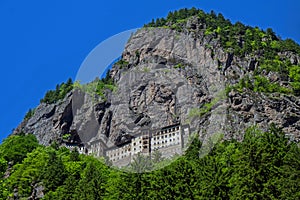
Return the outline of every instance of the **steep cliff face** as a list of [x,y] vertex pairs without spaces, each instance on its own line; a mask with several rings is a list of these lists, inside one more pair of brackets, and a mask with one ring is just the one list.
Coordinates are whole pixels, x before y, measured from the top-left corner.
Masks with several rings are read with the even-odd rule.
[[[270,123],[274,123],[282,127],[284,131],[296,137],[300,136],[300,103],[299,98],[289,95],[256,93],[246,90],[240,93],[232,91],[226,96],[225,91],[226,85],[236,83],[247,74],[251,74],[259,65],[255,56],[237,57],[221,48],[220,43],[210,35],[205,35],[201,25],[194,17],[186,22],[185,29],[180,32],[164,28],[144,28],[140,30],[131,37],[123,53],[122,58],[126,64],[115,64],[111,71],[111,76],[114,80],[117,87],[117,92],[106,91],[106,100],[99,97],[93,97],[79,90],[75,90],[70,93],[60,102],[53,104],[42,104],[38,106],[34,115],[27,121],[22,122],[14,133],[22,131],[35,134],[42,145],[48,145],[53,141],[63,141],[62,136],[70,133],[70,140],[78,142],[89,143],[100,139],[108,146],[112,146],[120,135],[126,133],[134,134],[145,128],[153,129],[177,123],[189,124],[192,132],[200,133],[200,137],[205,141],[215,133],[223,133],[226,138],[242,139],[244,128],[255,124],[263,129],[267,129]],[[286,53],[293,63],[298,64],[300,60],[298,55],[291,53]],[[273,76],[276,80],[276,74],[269,74],[265,76]]]

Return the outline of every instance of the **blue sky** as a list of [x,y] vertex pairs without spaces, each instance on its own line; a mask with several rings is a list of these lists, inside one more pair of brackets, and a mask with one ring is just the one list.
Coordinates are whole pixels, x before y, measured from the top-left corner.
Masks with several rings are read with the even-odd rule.
[[56,84],[66,81],[70,77],[74,79],[81,64],[90,51],[102,41],[113,35],[126,30],[140,27],[154,18],[166,16],[169,11],[185,7],[189,8],[193,6],[208,11],[213,10],[221,13],[233,22],[240,21],[248,25],[258,26],[264,29],[270,27],[284,39],[288,37],[300,42],[300,19],[299,15],[300,5],[300,0],[254,0],[250,1],[226,0],[135,0],[120,1],[112,0],[108,1],[94,0],[83,1],[75,0],[41,0],[0,0],[0,55],[1,65],[0,70],[2,93],[0,100],[1,111],[0,118],[0,141],[4,138],[20,123],[28,109],[36,107],[47,90],[55,88]]

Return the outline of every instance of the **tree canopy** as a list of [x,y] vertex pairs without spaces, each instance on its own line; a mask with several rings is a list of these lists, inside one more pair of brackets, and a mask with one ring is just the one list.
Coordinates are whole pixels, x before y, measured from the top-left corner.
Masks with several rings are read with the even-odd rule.
[[[0,147],[1,151],[0,166],[1,173],[5,172],[8,160],[16,160],[11,175],[7,178],[0,177],[0,198],[5,199],[14,195],[17,190],[18,198],[26,198],[32,195],[35,187],[42,185],[45,199],[222,199],[298,199],[300,195],[300,151],[299,144],[285,137],[284,133],[273,125],[266,133],[254,127],[247,129],[243,141],[239,142],[234,140],[218,142],[209,154],[203,157],[199,156],[201,143],[196,137],[191,144],[185,155],[180,157],[163,168],[158,168],[154,171],[142,173],[132,173],[119,171],[106,165],[103,159],[79,154],[76,150],[70,151],[64,147],[59,148],[30,145],[25,145],[23,141],[35,144],[33,135],[10,136]],[[138,157],[138,159],[148,159],[154,167],[165,161],[158,156],[154,159]],[[20,141],[24,147],[20,149]],[[136,168],[136,163],[131,167]],[[23,156],[14,156],[19,154]]]

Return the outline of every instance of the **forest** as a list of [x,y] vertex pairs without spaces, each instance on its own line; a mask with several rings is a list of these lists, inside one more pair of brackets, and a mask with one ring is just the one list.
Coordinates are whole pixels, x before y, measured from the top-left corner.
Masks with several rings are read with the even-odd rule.
[[[43,191],[43,199],[60,199],[64,200],[73,199],[294,199],[300,199],[300,151],[299,144],[286,137],[282,130],[271,125],[268,132],[262,132],[256,127],[250,127],[245,132],[244,140],[240,142],[234,140],[228,141],[219,141],[216,145],[211,147],[209,155],[201,156],[201,143],[198,139],[194,139],[184,155],[172,161],[159,158],[146,159],[151,161],[149,171],[142,173],[136,173],[140,166],[137,160],[130,167],[132,172],[124,172],[111,167],[105,163],[105,159],[81,154],[75,149],[71,151],[64,147],[60,147],[55,143],[47,147],[39,145],[33,134],[23,134],[11,136],[4,140],[0,147],[0,199],[15,198],[26,199],[35,194],[36,187]],[[166,162],[170,163],[162,168],[158,167]]]

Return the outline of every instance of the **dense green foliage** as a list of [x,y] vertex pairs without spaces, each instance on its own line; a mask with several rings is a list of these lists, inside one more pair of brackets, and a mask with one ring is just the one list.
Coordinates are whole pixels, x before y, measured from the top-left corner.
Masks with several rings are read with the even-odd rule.
[[74,88],[79,89],[92,96],[93,96],[96,94],[103,98],[106,101],[105,90],[116,91],[117,89],[116,85],[115,85],[113,80],[110,76],[110,70],[108,70],[105,77],[101,79],[98,79],[98,78],[92,82],[87,84],[80,84],[79,82],[75,82],[74,84]]
[[19,163],[26,157],[27,153],[32,151],[36,148],[38,147],[38,142],[34,135],[31,134],[25,135],[21,132],[20,135],[11,136],[4,140],[0,147],[0,153],[1,157],[5,159],[8,162],[13,162],[14,164]]
[[199,23],[203,24],[203,30],[205,33],[205,35],[212,35],[217,38],[219,38],[223,46],[227,48],[227,49],[232,48],[236,55],[241,55],[250,54],[258,50],[263,52],[267,58],[273,58],[278,51],[291,51],[300,54],[300,46],[291,39],[282,40],[269,28],[265,31],[261,30],[257,27],[253,28],[254,27],[247,26],[239,22],[233,24],[221,14],[217,14],[213,11],[206,13],[202,10],[194,8],[188,9],[184,8],[174,12],[170,12],[166,18],[159,18],[144,26],[145,27],[159,27],[175,29],[175,30],[182,31],[184,26],[186,22],[190,17],[196,16],[200,19]]
[[61,99],[63,99],[66,95],[68,93],[73,89],[73,82],[71,78],[65,83],[63,83],[59,85],[57,85],[55,90],[51,90],[47,91],[43,99],[40,100],[41,103],[45,103],[50,104],[54,103]]
[[[257,92],[272,93],[277,92],[285,94],[289,94],[293,92],[293,90],[289,88],[279,85],[279,83],[274,82],[270,82],[270,80],[263,76],[257,75],[251,78],[248,76],[246,76],[240,79],[240,81],[236,84],[227,88],[227,92],[231,92],[229,91],[233,89],[241,92],[242,92],[244,88],[247,88],[255,92]],[[294,94],[298,94],[296,90]]]
[[[112,78],[109,76],[110,70],[108,70],[105,77],[101,79],[97,79],[94,81],[90,83],[86,84],[81,84],[78,82],[73,83],[72,79],[68,79],[68,81],[59,85],[57,85],[55,90],[51,90],[46,92],[45,96],[42,100],[41,98],[41,103],[45,103],[50,104],[55,103],[59,100],[63,99],[66,95],[68,93],[74,88],[83,90],[85,92],[91,95],[95,95],[96,94],[106,99],[105,96],[104,91],[107,89],[112,91],[116,91],[116,87],[114,83]],[[28,110],[30,111],[26,114],[25,119],[29,119],[34,113],[34,110]]]
[[[224,18],[222,14],[216,14],[215,12],[207,13],[191,7],[191,9],[183,9],[169,13],[167,17],[154,20],[144,27],[156,27],[169,28],[180,32],[186,30],[186,24],[188,19],[192,17],[198,17],[199,24],[201,24],[202,29],[199,31],[213,40],[218,41],[227,52],[239,57],[246,57],[246,56],[255,58],[259,64],[259,68],[255,69],[254,76],[249,78],[249,83],[246,87],[242,80],[236,85],[231,88],[241,91],[245,87],[256,92],[275,93],[273,92],[288,93],[296,95],[300,95],[300,81],[299,79],[300,65],[293,65],[290,61],[288,57],[283,54],[287,52],[300,55],[300,47],[297,43],[290,39],[283,40],[273,32],[272,28],[269,28],[265,31],[258,28],[247,26],[239,22],[232,24],[229,20]],[[263,71],[268,72],[276,72],[279,77],[279,81],[285,81],[290,84],[281,87],[278,83],[274,83],[267,78],[261,75]],[[193,32],[196,31],[189,27],[187,31]],[[206,48],[212,48],[208,43]],[[214,54],[212,50],[212,57]]]
[[[199,156],[199,150],[202,144],[197,139],[193,140],[185,156],[180,157],[169,165],[161,169],[146,173],[127,173],[116,170],[105,165],[103,160],[79,154],[76,150],[70,152],[67,148],[58,148],[54,145],[47,147],[28,148],[28,153],[19,160],[20,164],[14,165],[12,173],[9,177],[0,181],[0,198],[5,200],[7,196],[13,196],[13,192],[16,187],[20,197],[29,197],[35,185],[43,185],[45,194],[44,199],[146,199],[277,199],[300,199],[300,149],[297,143],[289,141],[279,129],[271,126],[270,131],[262,132],[254,127],[247,130],[243,142],[227,141],[217,143],[209,154],[203,157]],[[3,174],[10,156],[1,153],[9,151],[13,154],[25,154],[24,150],[19,148],[19,142],[33,137],[32,136],[12,136],[1,146],[0,169]],[[163,162],[157,154],[155,161],[140,157],[131,166],[138,171],[142,167],[137,164],[140,159],[148,160],[146,167],[156,166]]]
[[[287,94],[293,94],[299,96],[300,94],[300,76],[299,78],[300,70],[300,65],[292,65],[287,60],[286,62],[280,61],[278,58],[273,60],[266,60],[261,64],[259,69],[256,70],[254,75],[250,78],[249,76],[245,76],[240,79],[238,83],[228,87],[231,89],[235,89],[241,92],[243,88],[247,88],[256,92],[272,93],[277,92]],[[275,81],[270,81],[266,76],[260,75],[262,71],[272,72],[276,72],[279,80]],[[279,81],[284,81],[290,83],[287,85],[280,85]]]

